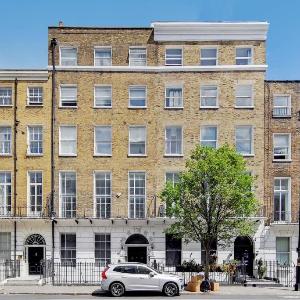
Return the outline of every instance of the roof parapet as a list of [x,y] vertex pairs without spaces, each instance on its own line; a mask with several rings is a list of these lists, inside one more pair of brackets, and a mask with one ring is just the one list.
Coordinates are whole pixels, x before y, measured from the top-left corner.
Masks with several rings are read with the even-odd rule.
[[154,41],[209,41],[232,40],[266,40],[269,26],[269,22],[155,22],[150,25],[154,28]]

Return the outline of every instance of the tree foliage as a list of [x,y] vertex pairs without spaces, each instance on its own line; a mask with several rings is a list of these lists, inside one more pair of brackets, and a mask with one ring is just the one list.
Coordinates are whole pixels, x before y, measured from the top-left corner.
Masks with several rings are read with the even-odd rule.
[[[186,163],[186,168],[180,175],[180,182],[174,186],[168,182],[161,195],[162,199],[166,203],[167,215],[174,217],[174,221],[167,231],[187,241],[192,241],[201,242],[201,246],[206,250],[206,254],[210,252],[213,241],[217,241],[219,245],[225,245],[235,237],[239,235],[247,235],[252,233],[254,226],[253,219],[248,217],[255,216],[258,208],[258,202],[255,198],[253,191],[254,178],[247,172],[245,159],[229,146],[226,145],[217,149],[206,147],[197,146]],[[208,256],[205,263],[208,265]]]

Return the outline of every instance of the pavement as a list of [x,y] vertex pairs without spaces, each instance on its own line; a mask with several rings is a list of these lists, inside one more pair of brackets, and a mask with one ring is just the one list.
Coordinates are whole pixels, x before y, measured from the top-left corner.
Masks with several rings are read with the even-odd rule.
[[[113,299],[96,286],[57,286],[45,285],[43,286],[0,286],[0,300],[9,299],[18,299],[22,300],[26,299],[94,299],[96,298]],[[269,299],[273,300],[278,299],[296,299],[300,300],[300,292],[295,292],[293,288],[283,287],[246,287],[237,285],[235,286],[221,286],[219,292],[201,293],[193,293],[185,291],[177,298],[188,299],[243,299],[241,300],[250,299]],[[167,299],[158,293],[148,293],[144,292],[142,293],[132,293],[121,299],[125,299],[129,296],[139,299],[151,298],[160,299]],[[20,295],[26,295],[25,297]]]

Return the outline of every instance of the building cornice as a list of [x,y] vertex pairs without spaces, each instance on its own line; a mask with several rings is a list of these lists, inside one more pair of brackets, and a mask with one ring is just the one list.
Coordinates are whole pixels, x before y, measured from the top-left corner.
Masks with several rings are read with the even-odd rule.
[[5,81],[15,80],[16,79],[22,81],[47,81],[48,79],[48,70],[46,69],[39,69],[33,70],[27,69],[29,70],[5,69],[0,69],[0,80]]
[[155,22],[150,25],[154,28],[154,40],[159,42],[168,41],[207,41],[238,40],[266,40],[269,23],[267,22]]
[[[262,64],[264,65],[228,65],[206,66],[180,66],[176,67],[172,66],[114,66],[56,66],[57,71],[92,72],[124,72],[147,73],[163,73],[186,72],[214,72],[237,71],[266,71],[268,65]],[[52,70],[52,66],[48,66],[48,70]]]

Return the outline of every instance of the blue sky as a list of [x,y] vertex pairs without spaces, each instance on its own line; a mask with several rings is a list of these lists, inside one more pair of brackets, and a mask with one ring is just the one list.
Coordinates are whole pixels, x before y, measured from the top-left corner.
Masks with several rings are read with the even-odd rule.
[[47,26],[57,25],[59,20],[63,21],[66,26],[149,26],[152,21],[253,21],[257,20],[270,22],[267,45],[268,79],[300,79],[300,60],[299,56],[300,40],[300,0],[39,0],[0,0],[1,15],[0,22],[0,68],[38,68],[47,66]]

